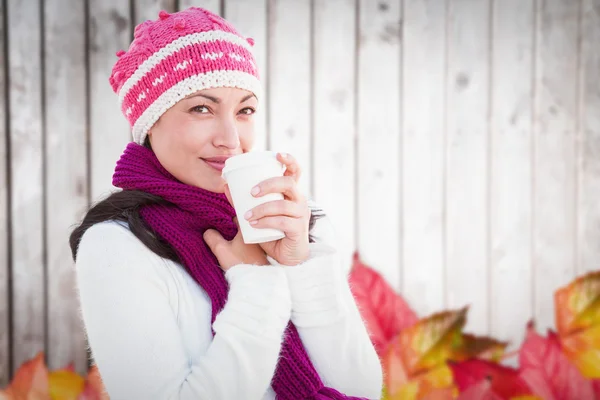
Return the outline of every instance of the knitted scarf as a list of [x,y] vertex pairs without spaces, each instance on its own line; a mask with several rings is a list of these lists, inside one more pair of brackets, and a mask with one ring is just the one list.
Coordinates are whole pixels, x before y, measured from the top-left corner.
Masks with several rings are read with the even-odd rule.
[[[212,304],[211,324],[225,305],[228,293],[228,284],[216,258],[203,240],[203,234],[208,228],[217,229],[226,240],[232,240],[237,232],[237,227],[233,221],[235,212],[224,194],[212,192],[185,184],[177,180],[164,168],[151,150],[136,143],[129,143],[117,163],[113,178],[113,185],[124,190],[136,190],[159,196],[171,205],[151,205],[140,208],[140,215],[149,228],[174,249],[180,261],[195,280],[207,292]],[[279,400],[313,399],[317,400],[336,399],[356,399],[343,395],[334,389],[325,387],[311,362],[294,325],[290,322],[287,328],[276,370],[271,384]]]

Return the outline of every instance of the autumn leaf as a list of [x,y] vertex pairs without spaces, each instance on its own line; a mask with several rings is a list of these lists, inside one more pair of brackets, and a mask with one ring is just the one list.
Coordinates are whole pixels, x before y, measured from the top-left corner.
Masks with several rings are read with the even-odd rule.
[[353,266],[349,278],[351,290],[356,301],[361,314],[377,352],[381,356],[384,352],[389,342],[404,329],[416,323],[418,319],[415,313],[402,298],[398,295],[378,272],[364,264],[360,259],[358,251],[354,255]]
[[504,400],[500,396],[494,393],[492,389],[491,380],[487,378],[477,383],[470,386],[458,396],[457,400]]
[[[473,386],[481,385],[481,381],[488,381],[490,387],[488,389],[501,399],[509,399],[520,396],[529,396],[533,394],[525,381],[520,376],[518,370],[489,361],[476,359],[472,359],[464,361],[458,362],[449,361],[449,365],[453,375],[454,381],[461,393],[465,392]],[[477,390],[483,390],[481,386]]]
[[109,397],[103,385],[99,371],[96,365],[93,365],[89,370],[87,375],[84,389],[80,396],[77,400],[109,400]]
[[452,357],[453,360],[460,361],[476,357],[480,359],[485,359],[490,361],[499,362],[504,354],[507,346],[508,346],[508,342],[499,341],[493,338],[487,337],[481,337],[469,334],[463,334],[463,343],[462,348],[459,348]]
[[561,337],[565,337],[580,330],[586,329],[592,326],[600,324],[600,271],[592,272],[580,277],[565,287],[561,288],[555,292],[555,306],[556,322],[558,333]]
[[8,387],[4,390],[0,391],[0,399],[13,400],[51,400],[48,391],[49,386],[48,375],[48,371],[44,362],[44,352],[39,352],[34,358],[23,363],[16,372],[12,381]]
[[520,350],[519,359],[521,371],[521,376],[535,394],[546,400],[567,400],[594,399],[592,382],[585,379],[575,365],[571,363],[567,357],[562,351],[560,343],[556,334],[550,331],[547,338],[543,337],[536,333],[533,323],[529,322],[525,340]]
[[74,372],[66,369],[51,372],[48,377],[49,381],[49,392],[52,398],[52,399],[71,400],[77,400],[84,388],[85,382],[84,378]]
[[556,323],[562,346],[566,355],[577,367],[585,377],[593,379],[600,379],[600,270],[580,277],[568,285],[555,292]]
[[401,358],[409,378],[441,364],[459,352],[463,345],[462,329],[466,322],[467,307],[456,311],[447,311],[435,314],[402,331],[396,340],[396,344],[401,350]]

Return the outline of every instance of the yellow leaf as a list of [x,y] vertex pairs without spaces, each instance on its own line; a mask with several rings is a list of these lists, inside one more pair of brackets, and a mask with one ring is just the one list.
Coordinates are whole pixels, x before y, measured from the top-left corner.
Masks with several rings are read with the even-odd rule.
[[575,364],[584,377],[594,379],[600,379],[600,271],[596,271],[578,278],[568,285],[558,290],[555,294],[556,322],[561,346],[570,361]]
[[562,349],[571,362],[575,364],[584,377],[592,379],[600,379],[600,325],[598,325],[560,339]]
[[51,398],[54,400],[77,400],[84,388],[85,382],[84,378],[73,372],[66,370],[52,371],[49,376],[50,392]]

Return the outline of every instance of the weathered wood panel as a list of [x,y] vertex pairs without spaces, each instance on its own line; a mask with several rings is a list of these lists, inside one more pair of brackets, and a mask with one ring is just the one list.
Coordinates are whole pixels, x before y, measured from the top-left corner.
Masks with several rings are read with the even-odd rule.
[[130,126],[120,109],[117,95],[113,92],[108,80],[114,64],[117,60],[116,51],[129,48],[131,27],[129,3],[121,0],[105,0],[89,2],[89,40],[90,136],[91,200],[95,202],[106,196],[114,189],[111,183],[115,164],[131,137]]
[[10,372],[10,320],[11,294],[9,290],[10,268],[9,250],[8,246],[10,236],[9,213],[8,201],[10,196],[8,182],[8,159],[9,153],[6,128],[7,120],[7,94],[6,67],[8,61],[5,56],[5,47],[7,35],[7,29],[4,25],[6,11],[4,7],[5,3],[0,0],[0,328],[0,387],[7,385]]
[[402,291],[419,315],[424,315],[437,311],[444,307],[445,287],[444,183],[445,141],[445,93],[446,49],[445,45],[446,17],[445,3],[434,0],[404,0],[404,10],[402,92],[403,115],[402,124],[403,139],[402,152],[402,242],[403,250]]
[[356,231],[355,154],[356,133],[355,126],[355,54],[356,0],[329,0],[314,2],[313,27],[313,61],[314,69],[313,102],[314,134],[313,157],[314,197],[329,215],[335,226],[342,256],[343,266],[349,268],[352,253],[356,247],[355,236]]
[[401,2],[397,0],[375,2],[368,0],[363,0],[359,2],[358,84],[357,111],[356,115],[358,135],[357,154],[357,191],[358,219],[357,241],[361,256],[366,262],[374,266],[396,290],[400,290],[401,256],[400,218],[402,209],[399,203],[401,187],[400,108],[401,23]]
[[7,4],[9,71],[10,130],[11,216],[12,221],[10,242],[12,258],[12,278],[13,296],[11,300],[12,306],[12,354],[13,370],[40,351],[45,350],[46,333],[45,296],[44,215],[43,147],[44,143],[43,131],[41,35],[40,27],[41,15],[39,2],[25,2],[18,0],[8,0]]
[[169,12],[176,12],[176,0],[133,0],[133,14],[132,19],[134,26],[135,26],[147,20],[157,20],[159,12],[162,10]]
[[490,189],[490,271],[490,291],[489,295],[491,331],[502,340],[509,340],[514,349],[524,338],[526,324],[533,315],[532,292],[532,271],[531,258],[532,254],[531,231],[532,212],[531,203],[532,167],[532,121],[534,14],[534,0],[510,0],[494,4],[493,16],[491,72],[490,171],[489,179]]
[[446,201],[446,293],[447,305],[452,308],[459,308],[469,304],[469,316],[466,329],[479,334],[488,333],[488,278],[488,192],[489,74],[490,0],[450,0],[448,4],[448,29],[447,46],[448,58],[446,88],[447,97],[446,106],[446,169],[445,173]]
[[73,363],[77,371],[84,373],[87,367],[86,342],[78,312],[79,308],[75,278],[68,238],[74,224],[81,218],[88,203],[86,88],[86,67],[85,12],[84,3],[79,0],[46,0],[44,10],[45,107],[46,111],[45,132],[45,148],[47,193],[45,207],[46,211],[47,275],[47,310],[48,314],[47,339],[48,365],[52,370]]
[[182,10],[187,8],[191,6],[200,7],[204,8],[212,12],[220,15],[222,8],[223,4],[222,0],[179,0],[179,9]]
[[600,269],[600,0],[582,0],[581,31],[582,39],[580,59],[580,99],[579,144],[579,162],[577,169],[579,174],[578,193],[578,252],[579,258],[577,274]]
[[554,327],[554,309],[553,292],[574,277],[576,260],[575,247],[575,224],[576,176],[575,141],[577,125],[578,61],[577,46],[579,2],[556,0],[543,0],[538,2],[537,21],[535,91],[535,113],[533,201],[534,291],[534,316],[542,333],[548,327]]

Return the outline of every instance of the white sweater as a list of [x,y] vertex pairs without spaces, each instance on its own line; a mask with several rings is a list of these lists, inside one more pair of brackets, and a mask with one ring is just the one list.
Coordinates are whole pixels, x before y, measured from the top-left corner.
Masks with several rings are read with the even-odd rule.
[[[120,222],[105,222],[91,227],[84,235],[79,247],[76,268],[82,316],[92,354],[111,400],[164,399],[248,400],[275,399],[275,394],[270,385],[276,366],[286,325],[290,319],[296,326],[305,347],[324,384],[348,395],[379,399],[382,391],[382,372],[380,364],[351,293],[334,247],[322,242],[311,244],[311,258],[303,264],[291,267],[280,266],[270,258],[271,266],[240,265],[232,267],[226,274],[230,289],[227,303],[214,322],[215,336],[211,332],[211,303],[207,295],[181,265],[157,256],[149,250]],[[316,225],[323,225],[322,219]]]

